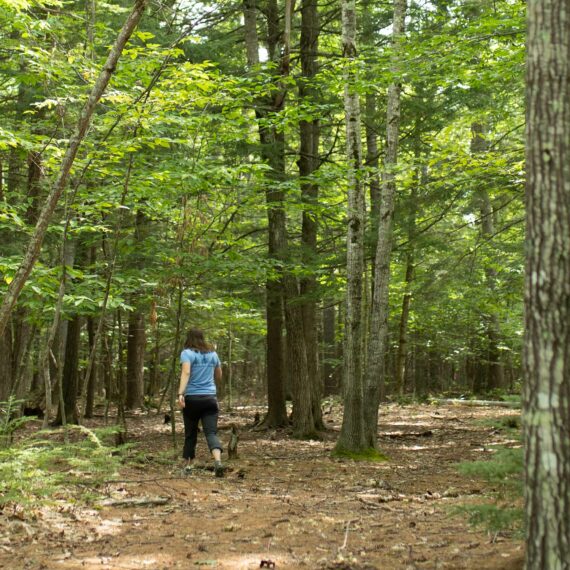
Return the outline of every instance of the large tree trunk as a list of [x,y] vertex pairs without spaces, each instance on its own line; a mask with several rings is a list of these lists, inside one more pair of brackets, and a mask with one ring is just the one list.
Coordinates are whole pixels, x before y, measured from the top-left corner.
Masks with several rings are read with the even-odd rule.
[[23,260],[7,290],[0,308],[0,335],[4,332],[15,304],[40,254],[43,240],[52,216],[60,197],[66,186],[73,163],[82,141],[87,133],[96,105],[107,87],[124,47],[138,24],[146,6],[148,0],[136,0],[132,11],[120,32],[98,77],[80,116],[75,132],[72,136],[58,175],[39,215],[34,232],[31,238]]
[[405,28],[406,0],[394,0],[392,72],[395,78],[388,91],[386,135],[386,150],[382,183],[382,192],[378,223],[378,238],[375,259],[375,270],[370,329],[367,378],[365,389],[366,406],[364,412],[364,425],[368,447],[377,447],[377,438],[378,408],[385,381],[388,333],[390,264],[392,248],[392,228],[394,209],[394,198],[396,185],[395,174],[398,154],[400,119],[400,101],[401,85],[399,79],[401,73],[400,64],[399,44]]
[[[302,241],[303,263],[306,268],[314,266],[317,256],[317,213],[313,210],[318,204],[319,187],[317,183],[309,178],[319,169],[319,124],[317,119],[300,121],[300,154],[298,164],[301,181],[301,191],[303,203],[302,232]],[[319,368],[318,324],[316,295],[317,285],[316,276],[308,276],[301,279],[300,290],[303,300],[303,312],[304,342],[307,359],[308,373],[311,389],[312,413],[315,425],[319,429],[324,428],[322,417],[321,404],[323,386]],[[311,83],[317,72],[317,59],[319,28],[317,0],[303,0],[301,10],[302,19],[301,24],[300,53],[302,76],[299,86],[299,94],[303,104],[316,104],[317,94]]]
[[356,80],[354,67],[354,61],[357,56],[356,43],[356,10],[354,2],[347,0],[342,0],[342,22],[343,50],[346,61],[344,100],[346,131],[346,145],[348,165],[347,260],[347,279],[344,362],[344,412],[341,432],[335,448],[339,452],[357,452],[366,449],[363,424],[363,377],[362,373],[363,341],[362,297],[363,293],[365,205],[364,193],[361,180],[362,164],[362,151],[360,131],[360,105],[358,92],[355,87]]
[[[266,346],[266,375],[268,402],[268,411],[264,422],[267,427],[278,427],[288,424],[285,396],[285,382],[283,348],[283,306],[282,285],[281,276],[269,276],[266,283],[266,325],[267,329]],[[268,257],[277,263],[284,235],[285,213],[282,206],[283,196],[281,191],[268,189],[266,193],[268,224]],[[253,67],[259,64],[259,44],[257,31],[256,0],[245,0],[243,5],[245,38],[248,66]],[[269,132],[260,126],[259,131],[262,154],[269,164],[273,166],[271,159],[273,152],[271,152],[272,142]],[[264,102],[260,102],[256,114],[258,118],[262,118]]]
[[[486,356],[486,379],[485,390],[501,389],[504,385],[504,376],[503,365],[500,358],[499,342],[500,336],[500,326],[499,319],[496,313],[492,312],[483,316],[486,326],[487,344],[485,348]],[[495,233],[494,222],[494,213],[488,191],[484,183],[481,183],[477,191],[477,198],[481,222],[481,240],[489,245]],[[488,151],[488,142],[485,136],[486,132],[485,126],[479,123],[473,123],[472,130],[471,151],[474,156]],[[497,285],[497,271],[491,266],[487,265],[485,269],[486,283],[491,298],[495,298]]]
[[570,0],[530,0],[528,4],[527,114],[527,260],[525,298],[525,337],[524,360],[525,380],[524,413],[526,456],[527,570],[562,570],[570,568],[570,440],[568,432],[570,421]]

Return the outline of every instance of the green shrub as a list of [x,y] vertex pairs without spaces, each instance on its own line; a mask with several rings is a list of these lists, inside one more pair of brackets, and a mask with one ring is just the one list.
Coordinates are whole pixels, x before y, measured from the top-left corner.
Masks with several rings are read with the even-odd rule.
[[493,486],[492,493],[496,504],[465,505],[457,508],[456,512],[467,514],[471,523],[495,532],[507,530],[522,532],[524,521],[524,513],[521,507],[523,492],[523,473],[524,465],[523,448],[499,448],[491,460],[483,461],[467,462],[459,465],[459,471],[466,475],[483,478]]

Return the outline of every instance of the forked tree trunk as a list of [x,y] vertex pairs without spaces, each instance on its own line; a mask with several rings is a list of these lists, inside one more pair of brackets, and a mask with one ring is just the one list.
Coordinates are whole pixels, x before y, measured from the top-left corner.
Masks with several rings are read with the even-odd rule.
[[362,152],[360,130],[360,111],[359,94],[355,87],[356,79],[356,9],[355,2],[350,0],[342,0],[342,35],[345,69],[344,105],[346,130],[346,146],[348,166],[347,259],[347,278],[344,365],[344,413],[340,436],[336,445],[336,451],[358,452],[366,448],[363,420],[364,411],[362,362],[363,356],[363,330],[362,307],[364,260],[365,198],[361,179],[362,165]]
[[524,416],[526,455],[526,495],[527,533],[526,570],[567,570],[570,566],[570,440],[568,432],[570,421],[570,133],[570,0],[528,0],[527,106],[526,155],[527,177],[527,259],[525,293],[525,322],[524,369],[525,373]]
[[392,55],[391,67],[395,78],[388,90],[387,108],[386,147],[378,224],[378,238],[375,259],[375,272],[370,327],[370,337],[368,355],[368,368],[366,376],[364,422],[367,446],[373,448],[377,446],[378,407],[384,386],[387,354],[388,334],[390,264],[392,249],[392,231],[394,208],[394,199],[396,184],[395,175],[398,153],[400,122],[400,102],[401,86],[399,77],[402,71],[400,67],[400,43],[405,30],[406,0],[394,0]]

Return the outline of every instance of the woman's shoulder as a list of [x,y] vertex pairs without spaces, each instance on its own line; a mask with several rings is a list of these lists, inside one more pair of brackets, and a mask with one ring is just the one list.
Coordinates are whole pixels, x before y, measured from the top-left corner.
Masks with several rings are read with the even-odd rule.
[[196,352],[189,348],[184,348],[181,352],[180,356],[182,357],[180,358],[191,359],[194,357],[195,353]]

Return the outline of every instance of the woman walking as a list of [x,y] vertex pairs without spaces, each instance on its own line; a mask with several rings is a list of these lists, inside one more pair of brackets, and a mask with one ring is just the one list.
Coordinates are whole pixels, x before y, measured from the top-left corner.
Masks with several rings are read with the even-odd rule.
[[191,329],[188,333],[184,347],[180,358],[182,366],[178,394],[178,400],[183,413],[185,432],[185,440],[183,454],[185,460],[184,473],[191,473],[196,447],[199,421],[201,421],[208,446],[214,460],[214,472],[217,477],[223,477],[224,469],[221,460],[222,446],[217,435],[217,426],[219,409],[216,394],[216,383],[222,379],[222,371],[220,359],[210,344],[205,342],[203,330],[198,329]]

